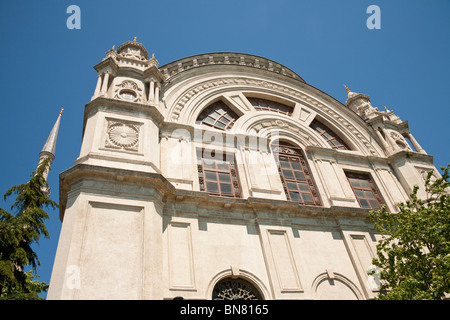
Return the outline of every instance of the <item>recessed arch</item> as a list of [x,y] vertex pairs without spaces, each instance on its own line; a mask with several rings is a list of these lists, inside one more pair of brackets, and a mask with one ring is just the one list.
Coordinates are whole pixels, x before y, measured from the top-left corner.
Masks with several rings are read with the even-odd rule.
[[246,135],[256,135],[273,141],[283,137],[290,139],[292,143],[299,144],[303,149],[309,146],[327,147],[328,146],[325,141],[315,134],[311,128],[305,126],[301,123],[290,117],[272,112],[268,111],[259,111],[245,114],[238,119],[232,129],[232,132],[239,133]]
[[[200,111],[213,100],[232,92],[237,95],[257,92],[261,94],[276,96],[299,105],[304,105],[315,114],[326,120],[327,124],[334,128],[340,128],[346,142],[353,141],[351,149],[356,150],[366,155],[384,155],[383,149],[376,141],[371,130],[359,117],[337,101],[322,92],[318,92],[315,88],[304,83],[299,83],[295,86],[283,82],[276,79],[266,79],[237,74],[232,69],[227,75],[223,73],[214,75],[208,74],[200,75],[191,83],[180,83],[175,87],[171,87],[172,92],[166,94],[171,95],[176,94],[173,99],[167,96],[168,107],[167,116],[171,121],[189,125],[193,125]],[[241,116],[249,112],[243,107],[236,104],[231,107]],[[303,122],[298,119],[293,119],[298,123]],[[224,99],[225,104],[231,102]],[[328,148],[328,143],[323,146]],[[320,142],[317,146],[322,146]]]
[[320,274],[315,278],[312,284],[312,290],[315,299],[324,300],[363,300],[364,298],[357,286],[350,280],[346,277],[338,273],[334,272],[327,271]]

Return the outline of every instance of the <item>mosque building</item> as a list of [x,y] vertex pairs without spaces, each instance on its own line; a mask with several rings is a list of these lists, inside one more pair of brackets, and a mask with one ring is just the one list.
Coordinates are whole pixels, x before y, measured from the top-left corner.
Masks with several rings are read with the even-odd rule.
[[62,226],[47,299],[204,299],[373,299],[379,292],[378,279],[367,273],[376,254],[377,234],[368,217],[368,212],[386,206],[389,212],[399,212],[397,204],[408,200],[415,184],[423,188],[427,172],[433,170],[436,177],[440,176],[433,163],[433,157],[425,152],[411,133],[407,121],[403,121],[393,111],[372,106],[369,96],[347,89],[348,97],[345,105],[311,85],[295,72],[279,63],[255,55],[227,52],[207,53],[184,58],[161,66],[136,38],[106,52],[106,57],[94,67],[98,79],[92,98],[85,106],[80,153],[73,166],[60,174],[60,216]]

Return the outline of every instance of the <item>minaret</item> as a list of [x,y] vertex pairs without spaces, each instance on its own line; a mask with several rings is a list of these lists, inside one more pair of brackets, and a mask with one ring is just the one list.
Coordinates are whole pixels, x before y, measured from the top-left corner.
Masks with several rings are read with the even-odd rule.
[[[60,123],[61,116],[64,109],[62,108],[56,121],[50,133],[44,146],[39,154],[39,158],[38,167],[44,160],[49,158],[49,164],[43,174],[43,175],[46,180],[49,172],[49,170],[50,166],[55,157],[55,151],[57,139]],[[45,190],[42,190],[49,195],[50,193],[49,189]]]

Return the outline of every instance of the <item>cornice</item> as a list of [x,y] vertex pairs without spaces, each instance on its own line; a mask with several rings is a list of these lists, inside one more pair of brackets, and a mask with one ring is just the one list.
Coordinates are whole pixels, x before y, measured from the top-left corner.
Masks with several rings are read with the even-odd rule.
[[[61,173],[59,177],[60,195],[59,201],[60,205],[60,219],[63,220],[68,198],[69,192],[74,192],[73,186],[85,180],[92,181],[97,180],[103,182],[100,190],[90,186],[89,190],[94,193],[102,191],[107,187],[104,182],[109,181],[115,184],[121,184],[133,186],[137,184],[155,191],[155,195],[151,199],[146,196],[145,201],[157,201],[163,207],[169,200],[171,203],[176,202],[187,201],[197,207],[206,207],[217,210],[229,210],[250,209],[255,213],[255,217],[263,221],[266,217],[263,211],[271,215],[270,219],[274,219],[300,216],[298,215],[319,216],[342,217],[346,216],[368,218],[369,210],[360,208],[335,206],[328,207],[301,205],[294,201],[278,200],[253,197],[244,198],[232,198],[215,196],[199,191],[177,189],[161,174],[114,168],[94,165],[82,164],[76,164],[75,166]],[[80,187],[79,192],[83,192],[83,187]]]
[[176,76],[186,71],[207,66],[233,66],[248,67],[266,71],[284,76],[303,82],[305,82],[299,75],[290,69],[276,62],[266,58],[249,54],[229,52],[218,52],[214,53],[208,53],[191,56],[174,61],[160,67],[160,69],[166,77],[166,81],[169,82]]
[[111,112],[111,106],[116,108],[118,110],[123,110],[129,112],[139,113],[151,117],[158,125],[164,121],[164,117],[156,107],[151,105],[134,102],[130,102],[126,101],[109,98],[102,97],[98,97],[85,105],[84,119],[83,126],[83,135],[84,133],[86,124],[89,114],[95,109],[104,107],[107,111]]

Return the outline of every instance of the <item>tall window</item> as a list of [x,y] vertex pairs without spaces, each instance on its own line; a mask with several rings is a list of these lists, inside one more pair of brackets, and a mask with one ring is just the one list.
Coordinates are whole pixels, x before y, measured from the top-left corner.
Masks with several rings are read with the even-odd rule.
[[313,120],[310,126],[312,128],[318,132],[327,142],[331,147],[331,148],[341,150],[350,150],[350,149],[346,143],[341,139],[330,129],[323,124],[316,120]]
[[279,113],[291,116],[293,111],[293,108],[284,104],[264,99],[256,98],[247,98],[257,111],[270,111]]
[[350,172],[346,172],[346,175],[349,182],[361,207],[363,208],[376,210],[381,208],[384,203],[379,192],[369,174],[354,173]]
[[214,156],[210,157],[203,157],[203,150],[198,150],[197,155],[200,162],[198,165],[198,171],[200,187],[200,191],[205,191],[210,194],[214,195],[232,197],[240,197],[240,192],[238,180],[235,167],[234,156],[226,154],[219,158]]
[[226,105],[221,101],[217,101],[202,111],[197,120],[197,122],[217,129],[223,130],[227,130],[231,129],[238,117],[238,115],[234,112]]
[[288,200],[300,202],[301,204],[318,206],[321,204],[318,193],[306,161],[300,148],[287,144],[280,144],[272,147],[277,159],[279,171],[285,192]]

